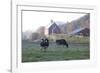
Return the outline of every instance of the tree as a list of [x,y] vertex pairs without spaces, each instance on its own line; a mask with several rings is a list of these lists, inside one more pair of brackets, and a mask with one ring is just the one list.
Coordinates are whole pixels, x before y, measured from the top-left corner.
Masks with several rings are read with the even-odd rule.
[[33,41],[39,39],[40,37],[39,33],[35,32],[33,32],[31,36],[31,40]]
[[44,26],[40,26],[37,30],[37,33],[41,34],[40,35],[40,37],[44,37],[45,35],[45,27]]

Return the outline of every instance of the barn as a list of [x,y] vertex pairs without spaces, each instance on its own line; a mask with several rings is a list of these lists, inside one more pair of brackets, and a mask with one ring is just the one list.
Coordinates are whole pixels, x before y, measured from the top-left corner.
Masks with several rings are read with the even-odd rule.
[[68,34],[73,35],[77,35],[86,36],[90,36],[90,29],[88,28],[80,28],[78,29],[77,29],[73,31],[70,33]]
[[66,24],[63,22],[59,22],[61,21],[56,22],[58,21],[54,22],[52,19],[50,23],[46,28],[45,31],[46,36],[47,35],[55,34],[59,34],[63,33],[64,28],[63,30],[60,28],[63,28],[59,26]]
[[53,34],[57,34],[61,33],[61,31],[58,25],[54,22],[49,28],[48,30],[50,31],[48,31],[49,35]]

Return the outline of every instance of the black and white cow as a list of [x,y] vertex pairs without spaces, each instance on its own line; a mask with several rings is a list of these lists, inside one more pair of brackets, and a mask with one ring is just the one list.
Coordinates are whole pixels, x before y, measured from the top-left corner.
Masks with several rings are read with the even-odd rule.
[[41,47],[41,51],[43,48],[45,52],[46,50],[49,46],[49,41],[46,37],[45,39],[41,39],[40,45]]

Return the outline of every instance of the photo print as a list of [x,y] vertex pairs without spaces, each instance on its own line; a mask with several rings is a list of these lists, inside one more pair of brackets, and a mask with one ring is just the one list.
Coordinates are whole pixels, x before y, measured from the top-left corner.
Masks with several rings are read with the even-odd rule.
[[22,62],[37,62],[54,61],[61,61],[78,60],[83,60],[90,59],[90,13],[70,12],[61,12],[57,11],[57,12],[37,10],[33,10],[29,11],[27,10],[23,10],[22,13],[22,34],[21,38],[22,44]]

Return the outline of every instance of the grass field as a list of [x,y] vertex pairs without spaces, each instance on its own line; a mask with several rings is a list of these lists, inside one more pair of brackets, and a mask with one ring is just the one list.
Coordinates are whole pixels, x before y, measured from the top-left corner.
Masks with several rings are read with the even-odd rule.
[[79,44],[78,43],[70,44],[69,42],[69,48],[67,48],[64,46],[59,46],[58,44],[58,46],[53,42],[51,42],[49,47],[46,52],[42,51],[41,50],[40,45],[39,47],[39,43],[34,43],[30,42],[22,41],[22,62],[33,62],[48,61],[56,61],[71,60],[76,60],[89,59],[90,57],[89,45],[90,44],[86,43],[81,44],[83,43]]

